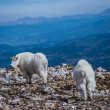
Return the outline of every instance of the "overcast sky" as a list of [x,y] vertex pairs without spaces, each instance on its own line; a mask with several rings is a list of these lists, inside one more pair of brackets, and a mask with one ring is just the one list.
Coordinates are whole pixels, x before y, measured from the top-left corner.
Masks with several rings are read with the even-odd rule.
[[0,0],[0,21],[7,20],[11,20],[27,16],[34,17],[42,16],[51,17],[63,16],[70,15],[85,13],[97,13],[109,8],[110,8],[110,0]]

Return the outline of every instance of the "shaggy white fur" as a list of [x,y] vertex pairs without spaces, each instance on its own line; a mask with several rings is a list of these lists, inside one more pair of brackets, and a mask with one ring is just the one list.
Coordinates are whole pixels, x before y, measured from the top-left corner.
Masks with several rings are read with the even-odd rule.
[[37,53],[35,54],[37,57],[41,62],[46,70],[47,70],[48,65],[48,61],[46,57],[43,53]]
[[16,56],[12,58],[11,66],[15,68],[15,69],[18,68],[19,68],[20,73],[22,73],[22,74],[26,79],[27,83],[31,83],[32,74],[37,74],[42,77],[43,81],[43,83],[47,83],[47,71],[45,67],[47,67],[47,65],[43,64],[42,65],[41,59],[38,58],[40,57],[35,56],[37,55],[29,52],[23,52],[25,53],[20,53],[16,55]]
[[95,75],[94,71],[92,67],[86,60],[83,59],[79,61],[76,66],[73,73],[76,83],[77,90],[80,92],[82,99],[86,100],[85,101],[89,98],[92,99],[93,94],[93,90],[94,91],[96,86]]

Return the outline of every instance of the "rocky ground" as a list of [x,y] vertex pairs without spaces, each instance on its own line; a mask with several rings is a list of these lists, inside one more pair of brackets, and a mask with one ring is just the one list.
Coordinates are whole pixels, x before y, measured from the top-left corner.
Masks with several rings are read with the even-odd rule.
[[26,83],[25,79],[23,79],[22,75],[19,74],[12,70],[0,69],[0,110],[110,110],[110,72],[108,72],[104,69],[101,68],[101,67],[96,70],[96,78],[97,86],[96,90],[94,94],[94,99],[91,101],[89,101],[85,102],[81,100],[79,95],[76,90],[74,78],[73,80],[72,75],[73,67],[69,65],[63,64],[63,66],[51,67],[48,68],[49,77],[48,79],[48,83],[47,85],[43,85],[41,79],[39,79],[35,74],[33,77],[32,81],[33,83],[31,85],[27,84]]

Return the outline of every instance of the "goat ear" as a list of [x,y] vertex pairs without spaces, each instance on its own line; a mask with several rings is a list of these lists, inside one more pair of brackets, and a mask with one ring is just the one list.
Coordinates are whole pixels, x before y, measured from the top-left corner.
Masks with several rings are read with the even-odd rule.
[[14,58],[15,60],[15,56],[9,58],[13,60]]
[[15,56],[14,56],[10,58],[14,61],[15,61],[19,58]]
[[18,58],[19,57],[15,57],[16,61]]

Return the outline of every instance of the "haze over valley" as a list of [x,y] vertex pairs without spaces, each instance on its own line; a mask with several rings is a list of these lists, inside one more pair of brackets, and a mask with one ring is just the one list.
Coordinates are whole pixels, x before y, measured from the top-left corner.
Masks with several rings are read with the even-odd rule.
[[86,13],[82,14],[76,15],[57,17],[38,17],[34,18],[28,17],[19,18],[18,20],[0,22],[0,51],[1,49],[0,56],[0,67],[8,67],[9,64],[11,59],[9,58],[17,53],[26,51],[30,51],[35,53],[40,51],[46,53],[47,56],[49,60],[49,65],[54,66],[60,64],[64,62],[72,64],[75,64],[78,59],[84,58],[88,60],[93,64],[94,68],[101,66],[105,68],[109,69],[110,55],[109,49],[110,49],[109,43],[110,41],[110,9],[107,9],[97,14]]

